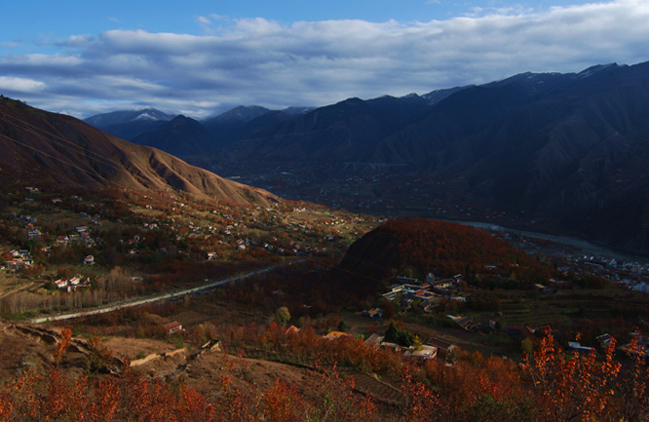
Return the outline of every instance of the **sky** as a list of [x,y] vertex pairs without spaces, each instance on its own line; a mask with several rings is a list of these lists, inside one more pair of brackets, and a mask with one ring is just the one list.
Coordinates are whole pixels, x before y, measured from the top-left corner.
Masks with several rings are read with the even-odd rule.
[[649,61],[649,0],[603,0],[599,2],[574,0],[501,0],[479,1],[447,0],[174,0],[116,0],[99,2],[84,0],[3,0],[0,17],[0,93],[37,107],[82,118],[109,111],[154,107],[171,114],[181,113],[194,118],[206,118],[240,105],[260,105],[277,110],[289,106],[322,106],[353,97],[367,99],[387,95],[425,94],[433,90],[495,81],[522,72],[578,72],[590,66],[604,63],[632,64]]

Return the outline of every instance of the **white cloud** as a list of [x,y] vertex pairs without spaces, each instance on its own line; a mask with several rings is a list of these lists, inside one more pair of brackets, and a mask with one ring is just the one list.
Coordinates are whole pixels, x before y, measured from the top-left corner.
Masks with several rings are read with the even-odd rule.
[[229,19],[227,16],[215,14],[211,14],[210,13],[209,18],[215,21],[220,20],[227,20]]
[[358,20],[299,22],[286,26],[261,18],[230,20],[225,16],[211,15],[196,18],[206,31],[204,36],[169,33],[153,33],[142,30],[111,30],[98,35],[74,35],[54,45],[61,50],[54,54],[0,55],[0,75],[42,84],[38,90],[25,86],[24,101],[47,108],[58,95],[57,104],[68,112],[87,115],[86,107],[111,109],[131,102],[179,110],[194,116],[209,114],[220,105],[257,104],[273,107],[289,105],[322,105],[354,96],[369,98],[385,94],[402,95],[412,92],[425,93],[435,89],[491,81],[526,71],[578,71],[593,64],[610,62],[633,63],[649,60],[649,2],[638,0],[618,0],[611,2],[552,8],[541,13],[519,8],[482,10],[475,15],[440,21],[402,23],[395,21],[374,23]]
[[0,90],[7,92],[31,92],[42,91],[46,87],[45,83],[31,79],[26,78],[10,77],[0,76]]

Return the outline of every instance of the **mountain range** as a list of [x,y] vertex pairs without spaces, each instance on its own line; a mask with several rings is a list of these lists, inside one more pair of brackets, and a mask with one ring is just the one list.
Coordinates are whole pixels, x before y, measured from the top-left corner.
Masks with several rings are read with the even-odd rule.
[[105,133],[73,117],[48,112],[31,107],[19,101],[0,97],[0,143],[3,153],[0,157],[0,181],[4,187],[24,187],[31,184],[38,187],[63,186],[73,189],[104,188],[133,189],[145,192],[167,192],[182,191],[203,198],[244,205],[263,204],[278,200],[275,196],[260,189],[252,188],[220,177],[208,171],[192,166],[169,154],[149,147],[134,144]]
[[[203,124],[211,139],[204,144],[201,165],[212,168],[216,164],[237,163],[238,174],[261,163],[269,168],[288,169],[297,176],[315,166],[327,165],[326,175],[373,173],[407,180],[423,176],[436,182],[428,186],[400,184],[400,193],[408,192],[420,202],[436,198],[476,208],[522,216],[530,221],[551,221],[553,230],[574,235],[621,250],[649,255],[649,173],[646,169],[649,147],[649,68],[648,62],[630,66],[613,64],[593,66],[578,73],[524,73],[484,85],[459,87],[397,98],[388,96],[369,100],[353,98],[295,115],[267,111],[257,107],[236,109]],[[371,187],[379,195],[385,195],[385,188],[379,183]],[[324,187],[316,180],[311,189],[320,190]],[[186,155],[195,150],[187,144]]]
[[282,110],[272,110],[259,106],[239,106],[202,122],[183,115],[172,116],[154,108],[148,108],[137,110],[124,110],[96,115],[83,120],[87,123],[110,134],[137,144],[151,146],[181,157],[213,151],[224,147],[237,140],[245,137],[264,127],[290,119],[313,110],[309,107],[289,107]]

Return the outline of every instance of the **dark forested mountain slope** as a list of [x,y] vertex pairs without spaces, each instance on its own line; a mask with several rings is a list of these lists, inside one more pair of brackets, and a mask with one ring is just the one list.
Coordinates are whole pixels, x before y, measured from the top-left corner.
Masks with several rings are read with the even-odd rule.
[[294,118],[294,113],[288,113],[281,111],[272,111],[266,108],[258,106],[240,106],[221,114],[205,122],[204,126],[208,132],[212,140],[211,150],[226,147],[236,140],[245,138],[258,131],[274,124]]
[[[509,212],[525,212],[529,220],[541,218],[557,222],[561,230],[621,249],[645,254],[649,253],[646,229],[649,225],[649,171],[646,165],[649,148],[649,62],[630,66],[613,64],[593,67],[576,74],[521,74],[498,82],[456,90],[433,104],[423,106],[412,97],[366,101],[354,99],[315,110],[304,116],[256,133],[255,138],[233,144],[229,149],[241,160],[250,159],[281,162],[300,160],[319,162],[327,160],[338,165],[334,171],[364,168],[408,175],[423,175],[457,185],[453,190],[431,191],[429,196]],[[402,196],[409,188],[411,197],[417,197],[417,186],[413,184],[397,191]]]
[[156,128],[140,134],[132,138],[131,142],[156,148],[178,157],[183,157],[191,155],[204,153],[213,149],[210,135],[204,127],[196,120],[180,115],[170,121],[164,123]]
[[429,106],[423,98],[416,96],[410,96],[402,98],[383,97],[368,101],[352,98],[334,105],[319,108],[283,123],[276,124],[255,133],[248,138],[234,144],[228,149],[231,154],[242,159],[250,158],[286,161],[301,159],[339,162],[356,160],[368,149],[381,139],[399,130],[422,115]]
[[578,79],[570,90],[517,109],[476,136],[459,141],[448,150],[460,159],[447,163],[448,168],[466,166],[465,174],[471,179],[471,187],[467,193],[481,202],[511,209],[523,209],[538,215],[552,216],[563,221],[566,227],[572,227],[590,239],[631,251],[649,252],[646,229],[648,222],[649,169],[646,165],[649,155],[649,63],[630,67],[610,67],[586,78]]

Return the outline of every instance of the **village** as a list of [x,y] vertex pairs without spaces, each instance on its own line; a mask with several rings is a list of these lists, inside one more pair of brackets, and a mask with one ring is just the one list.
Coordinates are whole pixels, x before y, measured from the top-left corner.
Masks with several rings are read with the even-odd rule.
[[[438,279],[431,273],[427,273],[425,280],[404,276],[396,277],[393,284],[381,295],[379,302],[382,306],[356,313],[359,315],[379,321],[389,318],[398,317],[409,321],[416,315],[442,315],[451,322],[455,329],[489,338],[500,332],[514,343],[518,342],[522,350],[532,351],[534,335],[544,327],[508,321],[504,320],[500,305],[491,312],[476,312],[476,308],[471,306],[471,296],[476,290],[468,286],[463,275],[459,274],[449,278]],[[604,280],[620,288],[645,294],[648,281],[646,265],[635,262],[620,263],[614,258],[586,255],[578,255],[565,260],[565,265],[556,269],[565,276],[565,280],[550,278],[545,284],[535,283],[529,295],[541,299],[551,300],[561,292],[571,292],[574,287],[574,280],[578,278],[587,279],[591,276],[597,276],[592,280]],[[566,341],[566,349],[580,353],[603,352],[608,348],[612,335],[603,331],[591,339],[588,345],[577,339]],[[416,356],[436,356],[436,351],[428,347],[438,347],[442,344],[445,350],[456,346],[452,343],[433,337],[417,348]],[[373,334],[367,341],[378,347],[390,348],[403,353],[414,353],[413,346],[406,347],[385,340],[383,336]],[[643,348],[649,345],[649,341],[641,334],[642,328],[649,329],[649,322],[640,319],[640,331],[629,331],[627,335]],[[502,278],[492,270],[497,270],[496,266],[489,265],[484,268],[485,273],[481,277]],[[623,354],[627,354],[632,348],[629,343],[618,343],[616,349]],[[604,285],[584,285],[585,289],[603,289]],[[632,353],[640,353],[649,358],[649,353],[634,351]],[[448,353],[444,352],[441,356],[448,357]],[[465,311],[468,315],[462,316]]]
[[[6,210],[0,223],[0,257],[4,258],[0,270],[0,298],[15,294],[46,295],[54,292],[76,294],[98,287],[96,281],[104,278],[116,266],[128,269],[129,279],[143,280],[152,268],[171,261],[205,263],[214,266],[225,264],[231,267],[269,265],[294,257],[342,256],[348,245],[363,232],[376,226],[380,220],[330,210],[310,204],[297,203],[289,205],[274,204],[245,208],[222,204],[193,203],[177,195],[154,197],[126,191],[102,197],[70,192],[50,192],[30,185],[20,190],[2,193]],[[130,286],[119,285],[120,290],[144,293],[151,283],[146,281]],[[39,300],[33,297],[28,300],[11,299],[10,303],[52,303],[51,298]],[[25,311],[28,307],[11,305],[10,309]]]

